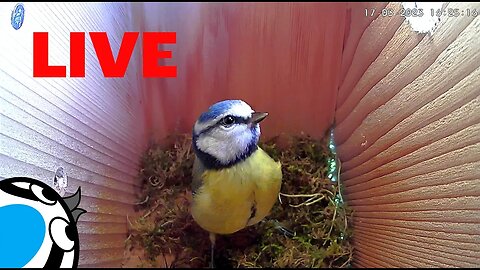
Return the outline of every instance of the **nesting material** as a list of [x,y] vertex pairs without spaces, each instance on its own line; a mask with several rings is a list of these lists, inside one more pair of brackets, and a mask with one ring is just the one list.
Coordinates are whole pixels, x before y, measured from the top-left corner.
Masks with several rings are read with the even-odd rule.
[[[283,181],[280,195],[270,214],[261,222],[231,235],[217,236],[215,263],[218,268],[227,267],[349,267],[352,259],[353,248],[350,242],[352,231],[350,227],[352,210],[343,202],[339,188],[338,177],[339,166],[334,155],[328,145],[328,135],[321,141],[316,141],[307,136],[292,137],[280,136],[259,144],[272,157],[282,163]],[[191,216],[189,210],[191,199],[191,173],[194,157],[189,136],[183,135],[169,138],[160,145],[152,145],[143,157],[140,175],[144,182],[144,187],[137,207],[138,215],[129,218],[130,234],[127,240],[128,254],[142,254],[136,266],[147,267],[208,267],[210,252],[210,244],[208,234],[197,225]]]

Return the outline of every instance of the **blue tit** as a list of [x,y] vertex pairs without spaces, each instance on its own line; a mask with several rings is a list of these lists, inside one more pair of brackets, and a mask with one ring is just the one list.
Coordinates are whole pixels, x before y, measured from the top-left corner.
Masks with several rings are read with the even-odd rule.
[[193,128],[192,144],[195,154],[192,185],[193,199],[191,209],[191,214],[199,226],[210,233],[211,249],[211,267],[213,267],[213,259],[216,234],[232,234],[246,227],[257,223],[267,216],[277,199],[280,191],[282,176],[281,163],[275,161],[257,145],[260,135],[260,128],[259,123],[267,117],[268,113],[262,112],[255,112],[248,104],[241,100],[225,100],[212,105],[208,110],[200,115]]

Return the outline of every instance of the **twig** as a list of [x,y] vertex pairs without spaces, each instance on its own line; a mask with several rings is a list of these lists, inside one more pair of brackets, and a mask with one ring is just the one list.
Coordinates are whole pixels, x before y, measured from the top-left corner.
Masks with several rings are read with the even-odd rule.
[[344,268],[348,262],[349,263],[352,259],[352,252],[350,252],[349,255],[349,257],[347,261],[342,264],[339,268]]
[[148,194],[145,199],[143,201],[135,203],[135,205],[141,205],[147,202],[149,199],[150,198]]
[[170,221],[167,221],[161,225],[159,226],[162,227],[163,227],[168,224],[173,223],[173,220],[168,220]]
[[[296,205],[288,204],[292,207],[308,206],[310,205],[318,202],[325,198],[325,195],[321,193],[307,194],[289,194],[279,193],[279,199],[281,203],[280,195],[287,197],[294,197],[292,198],[299,197],[310,197],[307,200],[299,204]],[[322,189],[322,191],[326,191],[333,195],[334,194],[329,191],[330,190]]]
[[322,195],[321,193],[309,194],[290,194],[278,193],[281,195],[287,197],[310,197],[315,196]]
[[125,241],[126,244],[132,236],[132,234],[129,234],[129,235]]
[[328,240],[328,239],[330,236],[333,229],[335,219],[337,211],[337,208],[335,202],[330,198],[329,197],[330,203],[331,201],[334,206],[335,206],[334,208],[334,212],[332,220],[332,223],[329,231],[327,235],[327,240],[326,238],[323,244],[324,246]]
[[148,214],[146,214],[142,217],[145,218],[147,217],[160,206],[160,201],[157,201],[157,203],[154,208],[150,209],[147,213]]
[[314,196],[323,195],[321,192],[326,192],[333,196],[335,195],[334,193],[327,189],[321,189],[320,192],[316,193],[312,194],[288,194],[282,193],[280,192],[279,194],[286,197],[310,197]]
[[129,218],[128,214],[127,214],[126,218],[128,222],[128,223],[130,226],[131,229],[133,226]]
[[[150,185],[154,186],[152,187],[157,187],[160,183],[161,185],[161,186],[157,188],[161,188],[163,187],[165,183],[163,182],[158,178],[153,175],[148,178]],[[154,183],[152,180],[152,178],[156,180]]]
[[[302,203],[297,205],[294,205],[290,204],[291,207],[295,207],[296,208],[302,206],[308,206],[310,205],[318,202],[325,198],[325,196],[321,196],[321,197],[315,199],[314,197],[313,197]],[[309,201],[313,199],[314,199],[316,200],[313,201]]]
[[342,203],[344,202],[342,194],[341,184],[340,182],[341,166],[341,162],[339,158],[336,158],[336,161],[338,165],[337,170],[337,177],[338,193],[339,197]]
[[165,268],[170,268],[166,259],[166,257],[163,251],[162,250],[162,255],[164,260]]

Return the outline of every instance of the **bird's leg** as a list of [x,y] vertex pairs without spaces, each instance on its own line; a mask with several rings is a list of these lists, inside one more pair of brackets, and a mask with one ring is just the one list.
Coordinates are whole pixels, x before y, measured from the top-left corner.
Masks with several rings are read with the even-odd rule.
[[214,259],[214,252],[216,236],[215,233],[210,233],[209,238],[210,238],[211,246],[211,255],[210,268],[215,268]]

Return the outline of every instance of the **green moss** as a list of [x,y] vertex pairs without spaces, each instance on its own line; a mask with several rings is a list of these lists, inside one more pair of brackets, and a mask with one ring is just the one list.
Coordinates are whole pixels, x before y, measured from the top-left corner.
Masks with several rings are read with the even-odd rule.
[[[271,156],[282,163],[283,180],[280,197],[281,202],[277,202],[266,219],[237,233],[217,238],[216,255],[216,267],[348,267],[352,258],[353,249],[350,243],[352,232],[350,227],[352,211],[340,197],[338,181],[329,180],[334,176],[338,179],[339,163],[329,147],[328,137],[321,141],[317,141],[307,136],[287,137],[280,136],[258,144]],[[169,267],[208,267],[210,242],[207,234],[194,222],[189,212],[191,172],[193,161],[190,138],[186,135],[169,137],[162,145],[152,145],[143,157],[140,176],[145,183],[138,207],[139,218],[131,223],[132,228],[128,243],[129,248],[144,248],[148,260],[155,266],[154,261],[162,254],[173,254],[175,258]],[[293,236],[285,232],[294,232]]]

